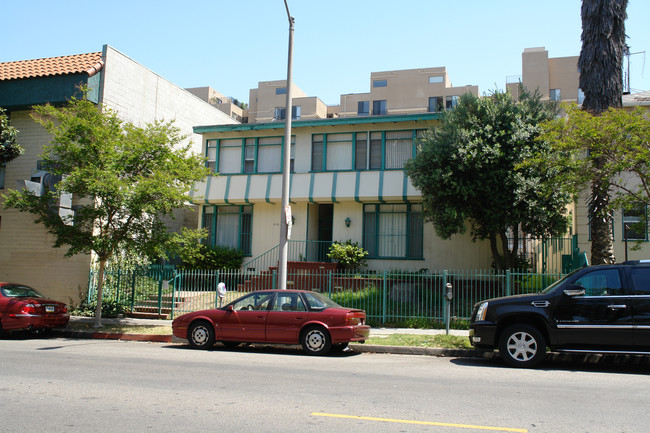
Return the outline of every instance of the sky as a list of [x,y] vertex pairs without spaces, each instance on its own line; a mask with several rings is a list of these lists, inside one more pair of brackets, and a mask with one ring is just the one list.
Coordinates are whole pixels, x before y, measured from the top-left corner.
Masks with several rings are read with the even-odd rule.
[[[293,82],[309,96],[317,96],[328,105],[339,105],[340,94],[370,92],[370,72],[445,66],[453,86],[478,85],[480,94],[504,88],[507,77],[521,75],[521,54],[525,48],[546,46],[550,57],[578,56],[581,48],[580,0],[400,0],[288,0],[290,12],[295,19],[293,58]],[[250,89],[257,87],[259,81],[286,80],[289,25],[284,0],[188,0],[183,2],[167,0],[34,0],[28,1],[0,0],[3,36],[0,62],[34,59],[100,51],[107,44],[180,87],[211,87],[225,95],[248,103]],[[631,53],[644,52],[630,56],[630,83],[633,92],[650,90],[650,60],[650,0],[628,0],[626,31]]]

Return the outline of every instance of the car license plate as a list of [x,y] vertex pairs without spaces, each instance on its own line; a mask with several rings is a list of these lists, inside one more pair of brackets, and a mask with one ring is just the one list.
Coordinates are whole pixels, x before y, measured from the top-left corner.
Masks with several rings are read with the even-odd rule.
[[54,313],[55,311],[55,306],[51,305],[46,305],[45,307],[45,311],[48,313]]

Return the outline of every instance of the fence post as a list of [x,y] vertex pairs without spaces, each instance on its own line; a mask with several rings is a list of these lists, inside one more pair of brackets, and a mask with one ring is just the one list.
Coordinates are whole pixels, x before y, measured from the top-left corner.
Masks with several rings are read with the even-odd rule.
[[330,270],[328,270],[328,296],[331,300],[332,296],[332,271]]
[[132,273],[132,277],[130,303],[130,312],[133,313],[135,300],[136,284],[137,272],[138,272],[137,268],[131,271]]
[[387,279],[387,272],[383,270],[382,287],[382,324],[385,324],[387,319],[387,304],[388,300],[387,287],[388,286]]
[[512,293],[512,274],[509,268],[506,272],[505,279],[506,277],[506,296],[510,296]]
[[158,313],[159,317],[161,315],[162,305],[162,298],[163,282],[163,278],[164,276],[162,272],[159,273],[158,292]]
[[451,308],[450,302],[444,294],[446,290],[448,279],[448,271],[443,269],[442,274],[442,279],[441,292],[443,293],[444,303],[443,319],[446,326],[447,332],[448,336],[449,325],[451,313]]
[[95,292],[94,279],[93,277],[94,273],[92,266],[89,270],[88,288],[87,301],[89,304],[91,301],[91,294]]

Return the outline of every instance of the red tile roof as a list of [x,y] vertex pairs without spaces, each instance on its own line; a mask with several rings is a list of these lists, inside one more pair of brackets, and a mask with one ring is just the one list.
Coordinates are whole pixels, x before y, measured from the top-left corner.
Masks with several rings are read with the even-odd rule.
[[101,52],[90,53],[48,58],[0,63],[0,81],[5,80],[21,79],[70,74],[81,73],[87,73],[90,77],[103,68],[103,62],[101,58]]

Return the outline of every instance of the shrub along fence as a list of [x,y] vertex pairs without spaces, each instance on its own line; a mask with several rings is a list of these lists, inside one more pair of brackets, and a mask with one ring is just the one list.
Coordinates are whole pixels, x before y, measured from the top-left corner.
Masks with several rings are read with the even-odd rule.
[[[442,271],[430,273],[412,272],[339,272],[334,265],[314,262],[312,267],[309,262],[299,268],[288,267],[287,287],[321,292],[343,306],[365,310],[370,325],[421,326],[435,326],[446,322],[446,284],[451,283],[453,294],[450,309],[451,322],[463,322],[470,318],[474,304],[480,300],[500,296],[538,292],[561,277],[561,274],[544,274],[508,271],[501,273],[490,271]],[[225,305],[243,294],[258,290],[277,288],[277,270],[260,272],[221,270],[182,270],[171,267],[149,267],[135,270],[109,269],[105,272],[104,302],[120,303],[132,316],[167,318],[173,318],[188,312]],[[90,270],[88,301],[95,300],[97,271]],[[217,286],[221,281],[227,286],[226,298],[218,298]]]

